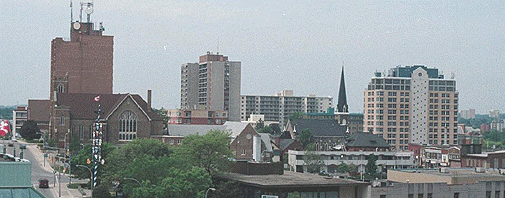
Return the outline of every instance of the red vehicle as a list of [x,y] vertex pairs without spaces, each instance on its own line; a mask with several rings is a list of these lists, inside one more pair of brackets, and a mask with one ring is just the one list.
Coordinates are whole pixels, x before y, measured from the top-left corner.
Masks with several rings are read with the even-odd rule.
[[43,179],[39,180],[39,188],[49,188],[49,180],[47,179]]

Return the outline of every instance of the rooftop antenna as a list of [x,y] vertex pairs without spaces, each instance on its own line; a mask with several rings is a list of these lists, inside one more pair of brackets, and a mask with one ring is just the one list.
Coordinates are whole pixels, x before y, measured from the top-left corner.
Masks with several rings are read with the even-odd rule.
[[217,39],[217,55],[219,55],[219,36]]
[[73,0],[70,0],[70,9],[71,23],[73,22],[73,11],[72,6],[73,8],[72,1]]
[[86,5],[86,9],[85,11],[87,15],[87,23],[90,23],[90,16],[93,12],[93,4],[92,2],[88,2],[88,3],[83,4]]
[[83,4],[85,3],[81,2],[80,5],[81,5],[80,8],[79,18],[79,22],[82,22],[82,18]]

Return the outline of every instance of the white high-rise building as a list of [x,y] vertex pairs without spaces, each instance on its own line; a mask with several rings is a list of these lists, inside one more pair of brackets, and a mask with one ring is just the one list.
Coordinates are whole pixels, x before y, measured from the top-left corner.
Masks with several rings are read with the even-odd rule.
[[240,121],[240,100],[241,78],[241,62],[237,61],[229,61],[227,56],[209,53],[205,55],[200,56],[198,63],[187,63],[182,65],[181,70],[181,109],[201,109],[217,111],[228,111],[228,119],[232,121]]
[[257,114],[264,115],[264,121],[274,121],[279,122],[284,125],[290,115],[298,112],[303,113],[317,113],[326,112],[328,108],[332,107],[333,97],[317,97],[312,94],[308,96],[293,96],[293,90],[282,90],[281,92],[271,96],[253,95],[241,95],[240,114],[240,121],[247,121],[252,114]]
[[412,66],[399,66],[391,69],[388,75],[384,75],[380,73],[375,74],[364,93],[364,130],[369,131],[380,135],[399,150],[403,150],[407,149],[409,143],[428,145],[457,145],[457,139],[458,93],[456,89],[456,81],[453,79],[444,79],[443,75],[439,74],[438,69],[430,68],[420,65]]

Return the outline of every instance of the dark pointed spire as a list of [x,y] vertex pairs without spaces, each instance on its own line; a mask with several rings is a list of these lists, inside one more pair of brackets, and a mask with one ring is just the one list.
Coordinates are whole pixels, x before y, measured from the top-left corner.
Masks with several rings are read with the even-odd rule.
[[342,66],[341,78],[339,92],[338,96],[337,111],[339,113],[348,113],[348,106],[346,96],[345,84],[344,75],[344,66]]

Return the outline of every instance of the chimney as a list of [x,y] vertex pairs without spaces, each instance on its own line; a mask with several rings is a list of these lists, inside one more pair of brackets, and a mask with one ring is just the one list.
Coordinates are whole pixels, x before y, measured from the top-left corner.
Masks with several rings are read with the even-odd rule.
[[147,93],[147,107],[148,105],[147,110],[149,112],[151,112],[151,98],[152,90],[148,90]]
[[253,161],[257,162],[261,162],[261,136],[259,135],[254,135],[253,138]]

